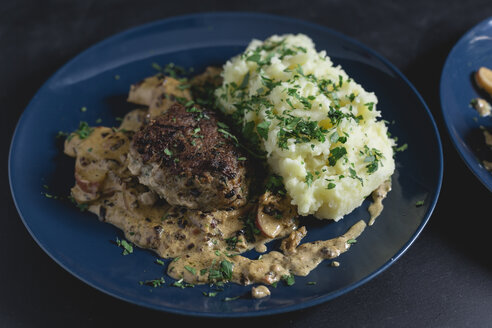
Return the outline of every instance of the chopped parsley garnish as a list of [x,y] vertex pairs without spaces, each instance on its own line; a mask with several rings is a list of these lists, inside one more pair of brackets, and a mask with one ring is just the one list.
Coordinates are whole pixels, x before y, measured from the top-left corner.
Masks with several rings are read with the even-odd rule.
[[254,54],[246,58],[246,61],[249,61],[259,63],[261,59],[261,54],[259,53],[254,53]]
[[68,199],[82,212],[86,211],[88,209],[89,205],[87,204],[81,204],[76,201],[72,195],[68,196]]
[[312,173],[311,172],[307,172],[306,176],[305,177],[305,183],[309,186],[307,187],[311,187],[314,178]]
[[346,113],[342,112],[342,111],[330,106],[329,110],[327,115],[331,122],[333,126],[338,126],[340,122],[344,119],[353,119],[356,123],[360,123],[358,122],[363,119],[362,115],[356,116],[358,117],[355,116],[351,113]]
[[330,135],[330,142],[332,143],[336,143],[338,141],[339,137],[338,133],[337,132],[336,130],[334,133]]
[[289,106],[293,109],[295,109],[295,108],[290,99],[288,98],[285,100]]
[[296,143],[304,143],[311,142],[313,139],[322,143],[326,140],[325,135],[328,131],[322,127],[320,127],[316,121],[305,120],[299,117],[287,116],[289,117],[277,117],[280,121],[278,125],[280,129],[277,135],[278,142],[278,146],[283,149],[288,149],[288,139],[294,139]]
[[338,160],[348,153],[345,147],[341,146],[340,147],[336,147],[331,150],[329,155],[328,160],[330,166],[335,166]]
[[80,112],[86,112],[87,111],[87,107],[83,106],[83,108],[82,106],[80,110],[82,111]]
[[164,261],[160,260],[161,259],[156,259],[155,263],[163,266],[164,265]]
[[180,279],[176,281],[171,284],[172,287],[176,287],[184,289],[185,288],[193,288],[194,286],[194,284],[187,283],[183,282],[183,278]]
[[221,271],[224,278],[224,279],[229,280],[232,278],[233,266],[234,265],[230,262],[226,260],[222,260],[220,264]]
[[424,201],[422,200],[418,201],[415,203],[416,208],[417,207],[419,207],[424,205]]
[[202,111],[198,108],[194,106],[186,108],[186,112],[195,113],[201,113]]
[[238,238],[236,236],[232,236],[234,237],[226,238],[225,240],[228,246],[227,249],[230,250],[234,250],[236,247],[237,241],[238,243]]
[[58,199],[58,196],[50,194],[46,192],[41,192],[41,194],[45,196],[47,198],[54,199]]
[[172,150],[171,152],[168,148],[165,148],[164,151],[165,154],[169,156],[172,156],[173,152],[172,154]]
[[308,52],[307,51],[307,49],[303,47],[299,46],[294,46],[294,48],[304,53]]
[[203,295],[207,297],[214,297],[219,293],[217,292],[203,292]]
[[162,67],[157,63],[154,62],[151,64],[152,68],[153,68],[158,71],[162,71]]
[[184,268],[191,273],[191,274],[196,275],[196,269],[192,267],[185,265]]
[[353,244],[357,242],[357,240],[355,239],[348,239],[346,243],[349,244]]
[[336,184],[331,182],[329,182],[327,186],[327,189],[332,189],[336,187]]
[[183,90],[188,89],[192,86],[189,84],[181,84],[176,87],[180,90]]
[[404,151],[408,148],[408,144],[406,143],[398,147],[394,148],[395,153],[396,152],[400,152]]
[[79,204],[78,202],[76,206],[80,209],[79,210],[82,212],[86,211],[89,207],[89,205],[87,204]]
[[156,287],[160,287],[165,284],[165,280],[164,277],[161,277],[161,278],[153,280],[139,281],[140,286],[141,285],[145,285],[150,286],[156,288]]
[[193,137],[196,137],[196,134],[202,130],[200,129],[202,128],[198,127],[194,129],[193,132]]
[[189,69],[188,70],[181,66],[171,63],[167,64],[163,69],[158,63],[153,62],[155,63],[152,63],[152,67],[160,73],[167,76],[177,79],[182,80],[181,77],[190,73],[192,70],[191,68]]
[[220,128],[225,129],[229,129],[229,126],[222,122],[218,121],[217,124]]
[[226,139],[230,138],[232,140],[238,145],[239,143],[236,137],[228,131],[222,128],[219,128],[218,131],[219,132],[223,134]]
[[260,140],[259,136],[255,130],[255,122],[251,121],[245,124],[242,130],[242,133],[245,139],[254,147],[259,147],[258,145]]
[[361,183],[362,186],[363,184],[363,179],[357,175],[357,173],[353,168],[349,167],[349,171],[350,175],[351,178],[359,180]]
[[128,242],[124,239],[120,240],[119,238],[116,238],[116,244],[117,246],[122,248],[123,250],[122,256],[123,255],[127,255],[133,253],[133,248],[132,244]]
[[384,158],[383,154],[378,150],[374,148],[368,149],[370,148],[366,145],[365,144],[363,154],[367,155],[366,156],[364,160],[365,163],[369,163],[366,165],[367,171],[370,174],[374,173],[378,169],[380,164],[382,167],[381,159]]
[[[89,126],[87,122],[83,121],[80,121],[78,129],[73,133],[76,134],[80,139],[84,139],[90,136],[94,129]],[[68,138],[68,140],[69,142],[72,136],[71,134]]]
[[289,88],[287,92],[288,95],[295,98],[303,105],[304,109],[311,109],[311,103],[307,98],[300,96],[296,89],[294,88]]
[[229,281],[232,277],[233,269],[233,263],[226,260],[222,260],[217,267],[216,260],[213,260],[211,266],[207,268],[200,270],[200,275],[204,275],[204,274],[208,273],[208,278],[209,282],[213,283]]
[[243,224],[244,237],[245,237],[247,241],[252,242],[256,241],[255,240],[255,236],[260,234],[260,230],[257,227],[255,223],[255,217],[254,217],[251,212],[248,216],[242,218]]
[[295,70],[299,75],[304,76],[305,76],[301,65],[299,64],[298,64],[295,69]]
[[249,70],[245,75],[240,86],[239,85],[238,89],[244,89],[248,86],[250,74]]
[[311,281],[307,282],[307,285],[315,285],[318,283],[315,281]]
[[[268,89],[268,93],[270,93],[272,89],[273,89],[277,86],[281,84],[281,81],[275,81],[264,76],[261,76],[262,82],[264,86]],[[259,92],[257,93],[261,93],[263,92]]]
[[288,286],[293,286],[291,285],[295,284],[295,279],[294,275],[290,274],[292,275],[284,275],[283,274],[282,279],[287,285]]
[[266,190],[267,190],[275,194],[283,195],[287,194],[283,183],[283,179],[281,176],[274,174],[270,174],[272,175],[269,175],[266,181]]
[[270,123],[269,121],[263,121],[256,126],[256,129],[258,133],[264,140],[268,140],[268,134]]
[[365,103],[365,107],[366,105],[368,109],[370,111],[372,111],[374,106],[374,102],[368,102],[370,103]]
[[58,131],[57,136],[56,134],[56,138],[63,138],[68,136],[68,133],[62,131]]

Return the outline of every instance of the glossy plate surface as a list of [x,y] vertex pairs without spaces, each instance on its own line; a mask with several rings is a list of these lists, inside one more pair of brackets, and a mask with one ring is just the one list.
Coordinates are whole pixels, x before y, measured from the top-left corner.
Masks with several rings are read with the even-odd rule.
[[480,127],[483,126],[492,132],[492,117],[480,117],[476,111],[470,105],[470,101],[475,98],[481,97],[492,103],[491,97],[476,86],[473,75],[482,65],[492,69],[492,17],[480,23],[470,30],[459,40],[450,53],[445,63],[441,77],[440,90],[441,107],[447,128],[455,147],[468,167],[487,188],[492,192],[492,173],[487,171],[482,164],[483,160],[492,161],[492,153],[485,144],[483,133]]
[[[430,112],[417,92],[397,69],[370,49],[351,39],[321,26],[288,18],[260,14],[238,13],[209,13],[172,18],[125,31],[90,48],[65,65],[48,80],[34,97],[20,119],[12,141],[9,162],[9,173],[12,193],[22,220],[37,243],[61,266],[86,283],[106,293],[135,304],[155,309],[188,315],[226,317],[252,316],[286,312],[311,306],[334,298],[363,284],[384,270],[403,254],[424,227],[436,204],[442,180],[442,154],[439,136]],[[409,146],[407,150],[397,155],[397,170],[393,177],[393,189],[384,203],[385,209],[374,225],[365,231],[351,250],[338,258],[342,266],[335,268],[326,260],[307,277],[297,277],[295,285],[288,287],[280,283],[266,299],[255,300],[247,297],[251,287],[229,285],[215,297],[205,297],[201,294],[210,290],[209,286],[182,289],[170,286],[171,278],[160,289],[142,286],[137,282],[162,277],[164,268],[154,263],[156,256],[150,251],[136,249],[133,254],[126,256],[111,241],[123,234],[111,225],[99,222],[94,215],[80,211],[66,200],[48,198],[45,194],[66,196],[73,182],[73,160],[62,154],[62,141],[56,138],[58,131],[73,131],[82,120],[93,124],[101,117],[103,125],[117,125],[115,118],[135,107],[125,102],[130,84],[155,73],[151,63],[165,64],[171,62],[200,71],[208,65],[222,65],[228,58],[242,52],[252,38],[263,39],[275,33],[305,33],[314,40],[318,50],[325,49],[336,65],[340,64],[354,80],[379,97],[378,107],[389,124],[391,133]],[[307,221],[309,232],[306,241],[332,238],[341,234],[360,219],[368,219],[367,202],[338,223]],[[240,296],[238,300],[225,302],[223,298]],[[425,201],[423,206],[416,206],[416,201]]]

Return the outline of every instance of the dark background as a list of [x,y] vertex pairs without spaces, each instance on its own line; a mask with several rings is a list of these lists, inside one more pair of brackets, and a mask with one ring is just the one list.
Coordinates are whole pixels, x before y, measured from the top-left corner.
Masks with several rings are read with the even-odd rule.
[[[1,157],[2,184],[1,197],[3,214],[0,229],[0,327],[86,327],[165,326],[177,321],[180,326],[221,326],[354,327],[492,327],[492,263],[490,234],[486,227],[492,217],[490,207],[492,195],[468,170],[451,144],[441,116],[438,90],[440,74],[446,57],[455,42],[469,29],[492,14],[491,0],[455,1],[289,1],[167,1],[18,1],[2,0],[0,4],[0,49]],[[130,27],[171,16],[204,11],[236,11],[254,11],[291,16],[324,25],[356,39],[377,51],[398,67],[420,91],[436,120],[442,137],[444,152],[444,179],[440,199],[428,225],[412,247],[390,268],[366,284],[336,299],[312,308],[285,314],[251,319],[227,320],[184,317],[145,309],[115,299],[89,287],[62,269],[40,249],[25,229],[16,211],[10,195],[7,173],[8,148],[17,120],[42,83],[62,65],[81,51],[105,38]]]

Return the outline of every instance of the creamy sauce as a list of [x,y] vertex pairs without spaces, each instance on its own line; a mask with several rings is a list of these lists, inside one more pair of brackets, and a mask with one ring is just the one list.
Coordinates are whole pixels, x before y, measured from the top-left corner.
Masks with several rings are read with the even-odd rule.
[[[183,279],[188,282],[193,283],[207,283],[211,282],[209,278],[209,271],[199,272],[204,268],[215,268],[221,261],[226,260],[232,263],[233,267],[232,277],[230,281],[244,285],[255,283],[272,284],[292,274],[300,276],[305,276],[319,265],[323,260],[335,258],[349,249],[351,244],[349,241],[357,238],[363,231],[366,226],[365,221],[359,221],[347,231],[344,235],[330,240],[307,243],[302,244],[295,248],[292,252],[284,253],[273,251],[263,255],[260,259],[253,260],[239,255],[235,256],[228,256],[223,253],[215,253],[191,252],[175,261],[170,264],[168,268],[168,274],[175,279]],[[196,268],[195,272],[190,272],[188,268]]]
[[377,188],[377,189],[372,192],[372,196],[373,202],[369,207],[368,210],[370,214],[370,219],[368,224],[369,226],[373,225],[376,219],[381,213],[384,207],[382,203],[383,199],[386,198],[387,194],[391,189],[391,181],[387,180]]
[[[84,163],[90,156],[90,163],[75,168],[80,175],[89,176],[91,171],[97,170],[104,178],[97,177],[95,186],[90,188],[81,188],[78,182],[71,192],[77,202],[89,204],[89,211],[99,216],[100,220],[114,225],[124,231],[126,238],[134,244],[155,251],[161,258],[175,258],[168,267],[168,274],[177,280],[182,279],[187,283],[198,284],[215,282],[221,280],[210,273],[219,270],[222,262],[226,261],[232,265],[232,275],[226,280],[245,285],[256,283],[272,284],[291,274],[305,276],[324,260],[336,258],[351,247],[348,240],[357,238],[367,225],[362,221],[358,222],[343,235],[330,240],[299,244],[308,231],[303,227],[297,229],[297,221],[293,218],[284,221],[275,238],[284,238],[281,247],[282,252],[273,251],[263,255],[260,259],[254,260],[238,255],[245,251],[255,248],[262,252],[266,251],[265,243],[274,240],[261,234],[253,235],[253,240],[246,240],[245,235],[238,233],[244,229],[244,219],[252,214],[256,215],[256,204],[252,203],[238,209],[203,212],[170,205],[161,200],[129,174],[125,166],[124,152],[127,148],[128,139],[123,133],[102,127],[94,129],[90,136],[82,140],[75,136],[66,144],[66,153],[77,155],[77,163]],[[235,237],[237,241],[231,246],[230,239]],[[115,148],[115,143],[121,147]]]
[[[266,193],[242,207],[205,212],[167,204],[131,175],[128,169],[128,156],[129,144],[134,131],[138,130],[150,117],[146,110],[138,109],[126,115],[119,129],[100,127],[93,128],[87,137],[82,138],[76,133],[71,134],[65,143],[65,154],[76,158],[75,174],[76,184],[71,191],[76,203],[88,205],[89,211],[97,215],[101,221],[112,224],[123,231],[127,240],[142,248],[153,250],[162,258],[173,259],[168,265],[167,272],[172,278],[192,284],[202,284],[229,281],[244,285],[257,283],[271,285],[291,275],[306,276],[325,259],[334,259],[349,249],[352,243],[365,229],[366,223],[361,220],[351,227],[344,235],[328,240],[322,240],[300,244],[307,233],[306,227],[298,227],[297,214],[291,205],[289,199]],[[382,201],[391,187],[388,181],[372,193],[374,203],[369,208],[372,224],[383,208]],[[275,239],[283,239],[279,251],[272,251],[255,260],[239,255],[253,248],[262,253],[267,251],[265,244]],[[135,86],[129,97],[137,99],[143,104],[154,104],[154,109],[163,110],[165,103],[156,104],[155,96],[150,89],[140,94]],[[270,295],[270,290],[265,286],[258,286],[252,290],[252,297],[259,298]],[[159,80],[148,80],[149,85],[159,85]],[[170,88],[169,81],[160,88]],[[332,266],[337,266],[338,262],[332,262]],[[161,100],[167,98],[157,96]]]

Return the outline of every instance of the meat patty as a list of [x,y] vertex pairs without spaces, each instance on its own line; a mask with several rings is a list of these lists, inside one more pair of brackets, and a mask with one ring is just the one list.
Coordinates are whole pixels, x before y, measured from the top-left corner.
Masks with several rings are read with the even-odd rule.
[[204,211],[241,206],[245,204],[248,191],[248,185],[245,158],[241,151],[234,143],[227,131],[218,127],[215,113],[199,106],[186,107],[180,104],[176,103],[166,112],[153,120],[134,135],[129,154],[129,170],[139,178],[140,183],[144,184],[171,204]]

